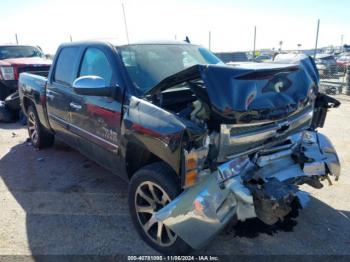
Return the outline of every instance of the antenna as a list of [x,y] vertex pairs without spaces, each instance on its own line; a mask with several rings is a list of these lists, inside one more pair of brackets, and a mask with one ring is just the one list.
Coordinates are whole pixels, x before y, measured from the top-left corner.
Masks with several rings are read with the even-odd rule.
[[211,50],[211,31],[209,31],[209,37],[208,35],[209,39],[208,37],[209,45],[209,50]]
[[256,26],[254,26],[254,36],[253,51],[253,61],[255,61],[256,51]]
[[127,41],[128,45],[129,43],[129,37],[127,23],[125,11],[124,5],[122,2],[122,7],[124,19],[125,30]]
[[320,19],[318,19],[317,26],[316,37],[315,48],[314,53],[314,57],[313,57],[315,60],[317,51],[318,43],[319,29],[320,23]]

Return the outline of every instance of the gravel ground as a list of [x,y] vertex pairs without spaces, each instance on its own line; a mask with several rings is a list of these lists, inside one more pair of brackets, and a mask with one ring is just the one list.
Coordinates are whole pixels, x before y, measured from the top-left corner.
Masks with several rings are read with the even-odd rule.
[[[25,128],[18,124],[0,124],[0,255],[111,255],[124,254],[128,255],[139,254],[144,255],[156,253],[139,238],[129,216],[127,202],[127,183],[92,162],[73,150],[58,143],[51,149],[37,151],[26,141],[28,136]],[[322,190],[318,190],[305,186],[305,190],[311,193],[312,198],[308,207],[300,212],[299,217],[276,226],[268,227],[256,220],[240,223],[231,231],[226,231],[222,233],[204,249],[194,252],[194,254],[211,254],[216,255],[233,254],[242,255],[247,254],[268,255],[291,254],[295,255],[310,254],[350,254],[350,179],[348,174],[350,169],[350,121],[350,98],[345,96],[336,96],[343,103],[340,109],[334,109],[329,113],[325,127],[320,131],[330,137],[339,153],[342,164],[342,177],[330,187],[327,182]]]

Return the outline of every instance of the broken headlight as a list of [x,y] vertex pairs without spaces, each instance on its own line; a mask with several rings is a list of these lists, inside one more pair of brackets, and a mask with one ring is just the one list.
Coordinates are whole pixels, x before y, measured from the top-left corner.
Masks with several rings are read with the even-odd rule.
[[184,187],[188,187],[192,186],[197,183],[200,179],[200,177],[208,173],[204,170],[203,170],[208,153],[209,149],[209,142],[210,140],[208,136],[204,139],[203,144],[204,145],[198,148],[192,149],[189,151],[185,150],[185,168]]

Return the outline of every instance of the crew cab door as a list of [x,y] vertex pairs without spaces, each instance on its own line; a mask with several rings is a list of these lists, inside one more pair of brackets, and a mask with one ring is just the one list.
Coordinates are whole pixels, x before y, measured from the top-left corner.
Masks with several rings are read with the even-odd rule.
[[70,130],[76,137],[76,142],[80,152],[92,158],[103,166],[114,172],[119,169],[120,162],[118,158],[118,141],[121,119],[122,101],[122,96],[115,95],[121,92],[118,82],[118,73],[113,64],[113,58],[115,56],[108,48],[88,47],[84,50],[77,77],[88,76],[98,76],[104,79],[106,83],[111,89],[110,96],[84,96],[74,93],[69,102],[71,115],[72,117]]
[[60,50],[47,84],[46,95],[47,111],[51,126],[55,131],[56,135],[64,140],[68,144],[73,147],[75,147],[75,141],[76,141],[69,131],[69,126],[71,122],[70,105],[72,93],[72,83],[76,77],[80,48],[76,46],[69,47],[64,47]]

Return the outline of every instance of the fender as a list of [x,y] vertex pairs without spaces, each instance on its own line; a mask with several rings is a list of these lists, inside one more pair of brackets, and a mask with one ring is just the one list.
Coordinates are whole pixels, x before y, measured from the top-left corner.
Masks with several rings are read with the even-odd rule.
[[[192,122],[181,119],[174,114],[167,111],[145,100],[131,96],[129,105],[124,114],[121,131],[121,136],[125,142],[123,145],[124,151],[128,141],[140,144],[145,148],[168,164],[177,174],[180,174],[181,166],[181,158],[184,139],[183,140],[184,134],[188,135],[189,139],[206,134],[207,131],[197,126]],[[125,152],[121,153],[125,155]]]

